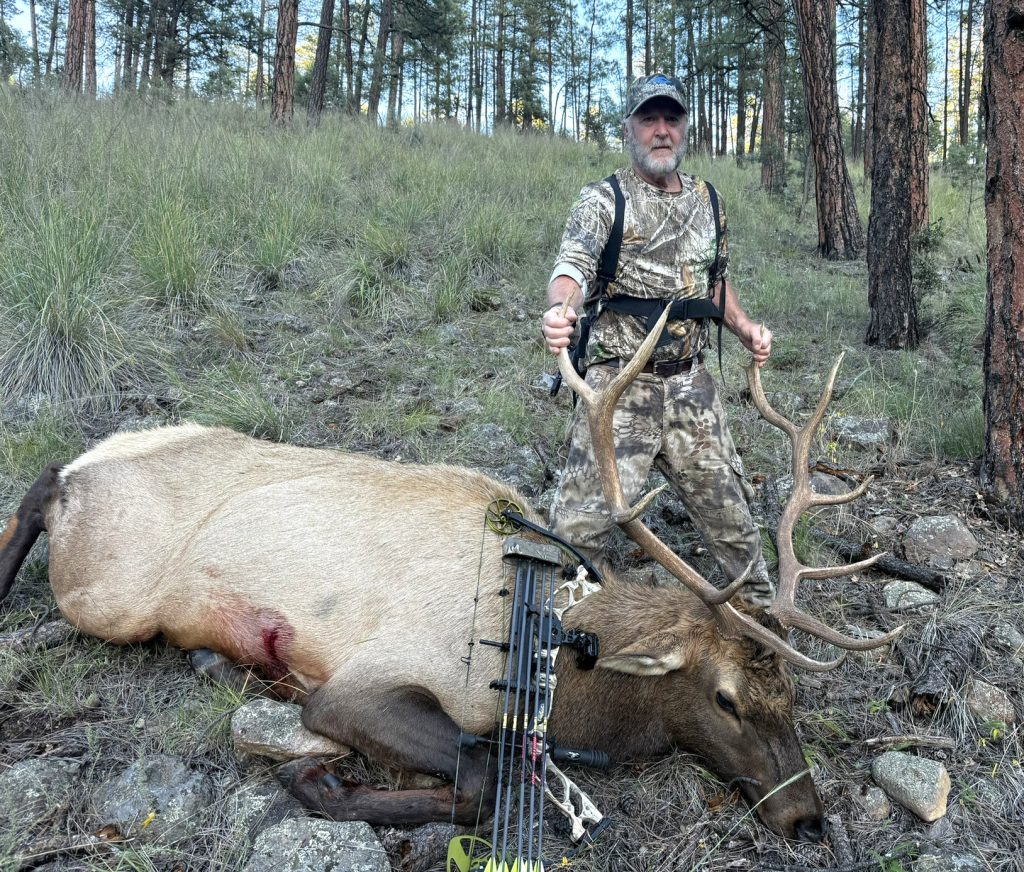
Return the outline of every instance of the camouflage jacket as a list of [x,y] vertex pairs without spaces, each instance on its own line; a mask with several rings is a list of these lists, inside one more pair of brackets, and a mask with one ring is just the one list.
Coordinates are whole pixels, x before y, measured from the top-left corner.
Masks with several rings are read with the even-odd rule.
[[[608,296],[619,294],[642,298],[683,299],[708,295],[709,273],[714,261],[716,238],[714,218],[706,184],[696,177],[681,174],[682,192],[666,193],[641,180],[630,167],[616,173],[625,198],[623,237],[616,279],[607,289]],[[556,264],[556,274],[566,265],[583,276],[587,297],[593,296],[599,260],[614,222],[614,196],[610,185],[605,180],[584,187],[569,216]],[[589,362],[632,357],[646,333],[643,319],[606,309],[592,326],[587,358]],[[670,321],[671,342],[656,349],[653,360],[665,361],[691,357],[705,348],[708,342],[707,321]],[[728,252],[724,204],[719,196],[720,219],[723,233],[717,278],[727,278]]]

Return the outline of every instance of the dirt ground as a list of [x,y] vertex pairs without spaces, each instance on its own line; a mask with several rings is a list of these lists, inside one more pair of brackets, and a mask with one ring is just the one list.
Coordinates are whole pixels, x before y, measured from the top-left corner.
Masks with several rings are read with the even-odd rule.
[[[805,584],[801,599],[807,609],[834,624],[863,623],[885,630],[904,622],[907,631],[892,647],[872,655],[850,656],[834,673],[797,675],[797,726],[825,806],[830,832],[821,845],[786,843],[752,819],[741,802],[686,754],[613,769],[607,775],[579,769],[573,775],[614,823],[596,844],[570,865],[581,872],[666,872],[692,869],[831,870],[939,868],[1024,869],[1024,778],[1019,727],[979,722],[965,706],[965,688],[976,677],[1007,691],[1021,715],[1022,659],[992,641],[999,624],[1024,629],[1018,605],[1024,600],[1024,550],[976,492],[976,469],[968,463],[943,463],[875,452],[849,452],[840,465],[878,476],[866,496],[838,516],[818,517],[801,528],[802,548],[824,562],[838,562],[815,531],[829,532],[900,553],[905,530],[917,516],[956,515],[967,523],[981,547],[976,555],[943,571],[940,603],[918,614],[895,614],[884,606],[882,573]],[[190,675],[184,655],[158,642],[120,649],[77,635],[60,647],[20,654],[4,653],[0,706],[0,767],[42,754],[81,762],[81,789],[34,831],[17,835],[18,853],[0,862],[4,869],[30,869],[54,861],[62,869],[235,869],[245,851],[216,808],[189,847],[160,850],[128,844],[75,853],[63,850],[91,825],[83,812],[87,789],[142,754],[161,751],[179,754],[226,786],[270,774],[270,766],[238,762],[231,753],[227,722],[234,700]],[[564,449],[561,425],[542,421],[570,414],[564,393],[553,407],[537,380],[544,361],[531,326],[515,326],[508,338],[516,363],[503,367],[489,357],[494,331],[519,322],[513,304],[500,313],[479,312],[461,340],[477,348],[476,387],[450,386],[431,395],[430,356],[408,350],[430,346],[415,326],[389,338],[391,352],[382,358],[370,342],[341,354],[312,352],[290,373],[264,367],[263,391],[297,423],[287,438],[304,444],[339,445],[391,458],[455,461],[514,480],[540,506],[547,504]],[[952,783],[946,817],[928,825],[897,805],[880,821],[870,821],[855,799],[871,783],[870,764],[881,751],[895,746],[943,763]],[[736,370],[727,370],[725,396],[758,498],[754,508],[764,522],[764,490],[785,473],[782,447],[774,458],[752,447],[771,436],[743,395]],[[2,632],[24,629],[43,617],[50,600],[40,551],[0,612]],[[85,441],[116,428],[189,417],[171,392],[127,402],[115,419],[78,423]],[[495,441],[473,424],[486,420],[488,400],[472,393],[495,380],[516,383],[523,396],[520,427],[539,433],[535,440],[518,437],[513,419]],[[712,569],[677,500],[665,496],[650,512],[652,526],[681,554],[709,573]],[[244,320],[253,355],[309,338],[307,326],[255,308]],[[431,411],[430,427],[413,432],[353,426],[375,402]],[[632,545],[619,538],[612,550],[615,561],[641,574],[647,569]],[[927,855],[976,857],[978,866],[926,866],[916,858]],[[549,814],[551,845],[566,846],[563,826]],[[915,687],[930,670],[932,693],[915,696]]]

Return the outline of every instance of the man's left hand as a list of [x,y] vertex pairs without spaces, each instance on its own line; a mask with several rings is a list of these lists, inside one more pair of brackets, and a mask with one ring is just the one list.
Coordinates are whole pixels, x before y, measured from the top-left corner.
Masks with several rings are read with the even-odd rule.
[[760,368],[766,363],[772,351],[772,332],[762,324],[747,319],[735,332],[737,336],[745,348],[750,351],[756,364]]

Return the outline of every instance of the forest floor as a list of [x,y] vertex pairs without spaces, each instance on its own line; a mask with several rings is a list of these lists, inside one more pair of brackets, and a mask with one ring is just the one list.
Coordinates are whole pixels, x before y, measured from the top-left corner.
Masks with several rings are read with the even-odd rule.
[[[828,622],[907,627],[899,642],[874,656],[851,656],[831,674],[797,674],[796,725],[829,820],[829,836],[819,845],[788,843],[770,832],[691,755],[573,775],[615,824],[571,866],[581,872],[665,872],[690,869],[913,869],[924,855],[972,856],[984,870],[1023,870],[1024,774],[1019,726],[981,722],[966,708],[966,688],[977,678],[1003,689],[1021,710],[1024,662],[993,639],[1000,626],[1024,631],[1024,550],[978,493],[976,460],[981,446],[979,341],[984,303],[977,193],[933,181],[933,212],[957,231],[937,236],[919,266],[928,337],[915,353],[884,353],[863,347],[867,302],[865,264],[825,264],[814,255],[813,207],[802,206],[799,190],[775,204],[756,192],[756,168],[689,160],[686,167],[714,181],[730,205],[733,280],[751,314],[775,329],[775,355],[763,373],[767,390],[797,410],[814,405],[835,355],[847,351],[836,397],[810,459],[877,478],[863,498],[839,512],[808,519],[798,528],[800,552],[819,562],[840,562],[815,533],[828,532],[902,553],[903,535],[915,518],[953,514],[966,523],[981,547],[974,557],[946,566],[939,603],[918,613],[894,613],[883,602],[881,572],[805,584],[799,602]],[[568,145],[500,137],[488,142],[443,129],[389,134],[328,125],[328,132],[297,133],[274,144],[274,160],[289,149],[308,149],[295,171],[305,173],[329,147],[305,140],[328,135],[378,156],[381,172],[369,180],[343,161],[323,170],[349,208],[377,189],[377,228],[406,238],[403,251],[364,256],[372,228],[337,205],[334,236],[305,241],[271,267],[237,256],[215,262],[205,274],[213,300],[160,317],[161,365],[116,373],[104,404],[57,401],[39,386],[7,382],[0,428],[0,507],[8,514],[46,461],[66,460],[107,433],[185,420],[224,424],[270,439],[364,452],[388,459],[465,464],[515,484],[543,511],[548,506],[563,459],[571,405],[567,390],[550,399],[543,374],[554,369],[538,338],[544,283],[565,214],[582,181],[606,175],[622,158]],[[238,698],[191,675],[184,655],[158,641],[119,648],[77,634],[59,647],[0,655],[0,771],[37,755],[79,762],[81,789],[32,832],[0,832],[0,869],[32,868],[56,859],[58,869],[239,869],[249,847],[217,804],[192,844],[173,847],[128,843],[81,855],[61,854],[60,847],[90,828],[84,809],[89,788],[131,762],[157,752],[176,754],[225,784],[271,778],[271,765],[236,760],[227,722]],[[951,781],[947,815],[928,825],[895,803],[882,821],[870,820],[857,800],[885,737],[947,767]],[[788,469],[788,443],[757,415],[746,394],[741,348],[726,336],[721,391],[764,524],[765,493]],[[483,182],[462,193],[478,220],[473,229],[442,200],[432,203],[459,226],[462,247],[431,245],[451,228],[406,190],[476,164],[495,169],[490,219]],[[0,612],[0,634],[29,628],[52,608],[43,546],[37,547]],[[715,572],[676,499],[665,496],[650,511],[651,523],[674,549],[710,575]],[[836,438],[831,428],[835,415],[889,419],[894,437],[879,447],[859,450]],[[911,691],[941,658],[943,690],[923,705]],[[643,558],[619,536],[610,553],[627,570],[645,571]],[[117,141],[128,133],[101,117],[93,122],[98,140]],[[15,120],[36,132],[55,122],[28,108]],[[523,186],[545,200],[542,218],[531,218]],[[16,289],[0,257],[0,290],[11,296]],[[142,281],[139,258],[119,282]],[[218,134],[228,138],[246,123],[227,120]],[[385,278],[394,293],[367,300]],[[181,117],[149,117],[147,131]],[[914,742],[923,736],[940,738],[939,747]],[[556,826],[552,844],[567,845]],[[445,182],[462,192],[465,178]]]

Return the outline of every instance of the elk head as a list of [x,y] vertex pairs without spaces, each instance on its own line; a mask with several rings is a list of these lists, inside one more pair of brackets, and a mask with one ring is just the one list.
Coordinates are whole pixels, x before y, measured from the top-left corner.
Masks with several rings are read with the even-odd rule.
[[[564,351],[558,356],[561,375],[586,404],[592,442],[605,497],[615,521],[644,551],[684,585],[706,611],[689,615],[656,606],[648,611],[650,630],[640,642],[623,640],[621,650],[613,636],[602,635],[603,658],[597,664],[612,672],[665,677],[663,689],[647,697],[658,706],[668,743],[699,752],[718,775],[737,785],[768,827],[785,836],[815,840],[822,837],[821,804],[808,773],[792,722],[793,690],[786,663],[815,671],[831,670],[843,660],[820,661],[803,654],[784,639],[787,630],[798,629],[846,650],[863,650],[889,643],[903,628],[875,639],[857,639],[841,634],[795,607],[795,594],[801,579],[845,576],[868,568],[883,555],[844,566],[815,568],[802,564],[794,553],[792,537],[796,520],[811,507],[844,503],[861,496],[871,479],[847,495],[820,495],[811,490],[807,461],[811,442],[828,406],[841,358],[835,364],[817,406],[803,427],[798,427],[773,410],[765,396],[755,363],[746,368],[753,401],[763,417],[791,437],[793,490],[780,518],[778,531],[779,589],[775,602],[763,613],[730,603],[751,569],[719,590],[665,545],[639,518],[662,490],[647,494],[634,506],[628,506],[621,486],[615,456],[612,416],[617,401],[647,362],[668,318],[668,308],[633,358],[604,390],[597,392],[579,377]],[[615,687],[607,687],[600,695],[615,696]],[[584,609],[572,622],[588,620]],[[652,597],[646,589],[637,595]]]

